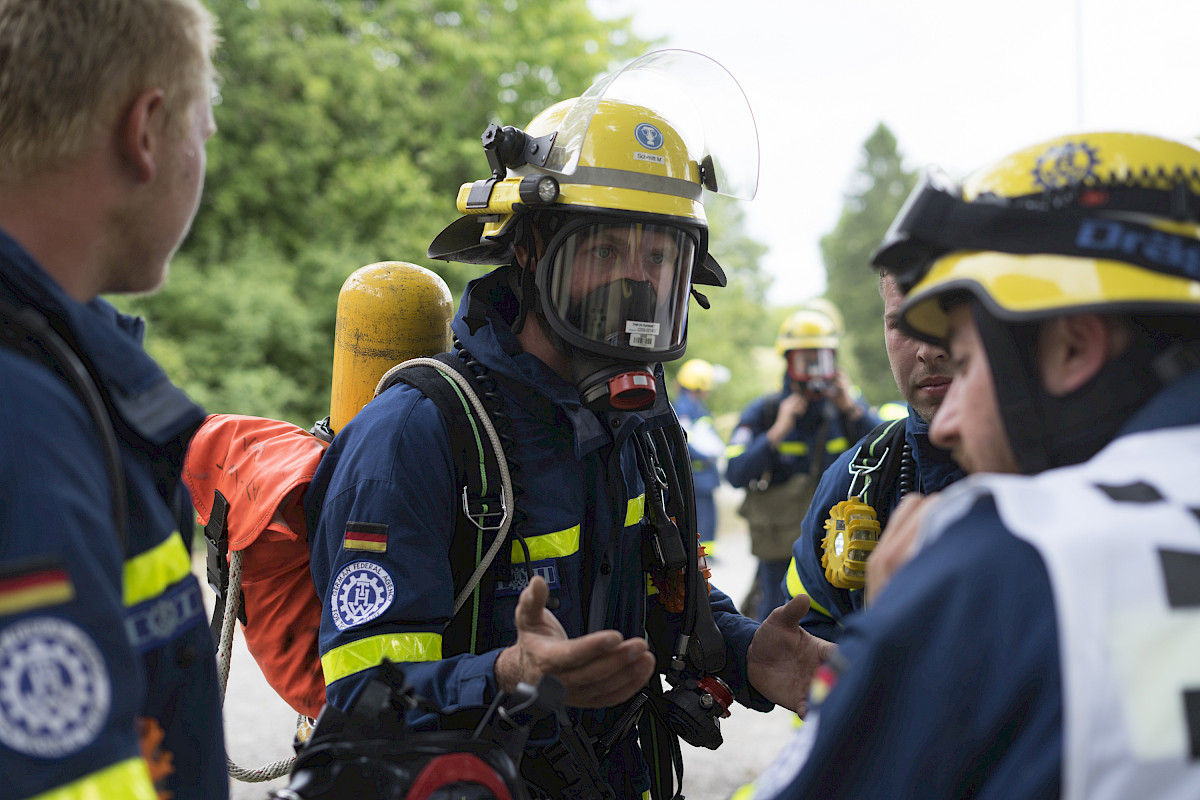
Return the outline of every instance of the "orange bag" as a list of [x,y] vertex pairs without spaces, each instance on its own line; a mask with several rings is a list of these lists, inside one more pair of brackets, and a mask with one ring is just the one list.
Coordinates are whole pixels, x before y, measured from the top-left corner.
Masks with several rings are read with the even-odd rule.
[[192,438],[185,457],[183,477],[202,525],[209,523],[217,490],[230,505],[227,516],[230,553],[243,550],[241,589],[247,619],[242,631],[248,649],[270,686],[296,711],[315,719],[325,702],[325,686],[319,657],[318,638],[322,607],[309,573],[309,547],[303,509],[304,494],[328,443],[287,422],[241,415],[210,415]]

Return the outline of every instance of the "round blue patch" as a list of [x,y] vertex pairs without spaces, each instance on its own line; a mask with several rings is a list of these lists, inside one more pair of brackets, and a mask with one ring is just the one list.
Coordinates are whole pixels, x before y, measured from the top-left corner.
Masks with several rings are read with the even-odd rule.
[[635,129],[635,138],[642,146],[650,150],[658,150],[663,144],[663,136],[659,129],[650,123],[639,123]]
[[9,626],[0,636],[0,742],[18,752],[40,759],[59,759],[76,753],[92,743],[102,731],[111,706],[112,687],[104,660],[92,637],[72,622],[55,617],[33,617]]
[[382,615],[395,599],[394,581],[382,566],[368,561],[350,563],[339,572],[334,582],[331,604],[332,620],[339,631],[365,623]]

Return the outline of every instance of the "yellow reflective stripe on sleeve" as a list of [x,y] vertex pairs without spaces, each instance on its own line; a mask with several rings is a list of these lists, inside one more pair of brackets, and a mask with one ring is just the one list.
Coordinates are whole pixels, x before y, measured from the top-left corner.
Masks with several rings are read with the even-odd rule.
[[628,501],[626,518],[624,524],[626,528],[639,522],[644,517],[645,499],[645,495],[643,494]]
[[783,455],[800,456],[809,453],[809,446],[806,442],[796,441],[782,441],[778,448],[778,452]]
[[110,800],[118,797],[124,800],[157,800],[157,795],[152,783],[146,763],[142,758],[138,757],[117,763],[72,782],[36,796],[30,800]]
[[[564,557],[578,552],[580,541],[581,527],[577,525],[569,529],[525,538],[525,542],[529,549],[531,560],[536,561],[548,558]],[[524,551],[519,541],[514,541],[512,547],[512,563],[523,563],[525,559]]]
[[[799,576],[797,565],[795,558],[793,557],[789,566],[786,577],[786,587],[791,597],[795,597],[801,594],[808,594],[803,585]],[[832,618],[828,611],[809,596],[811,609]]]
[[756,787],[755,782],[751,782],[740,787],[731,795],[730,800],[749,800],[753,797]]
[[826,444],[826,450],[830,453],[839,453],[845,451],[849,445],[849,441],[844,437],[835,437],[835,438],[828,440]]
[[124,605],[130,607],[160,595],[189,574],[191,568],[190,557],[180,535],[173,533],[158,545],[127,560],[124,565],[123,576]]
[[731,445],[726,448],[725,452],[726,458],[734,458],[745,452],[745,445],[738,444],[740,445]]
[[[569,556],[578,552],[580,544],[581,526],[577,525],[569,529],[524,538],[529,550],[532,561]],[[629,500],[627,507],[627,511],[624,523],[625,527],[633,525],[640,521],[644,515],[645,499],[644,494]],[[512,563],[524,563],[525,559],[524,551],[519,542],[514,541],[512,545]]]
[[406,634],[386,634],[367,638],[346,644],[329,651],[321,657],[322,668],[327,685],[353,674],[380,665],[385,658],[395,662],[421,662],[436,661],[442,659],[442,635],[434,633],[410,633]]

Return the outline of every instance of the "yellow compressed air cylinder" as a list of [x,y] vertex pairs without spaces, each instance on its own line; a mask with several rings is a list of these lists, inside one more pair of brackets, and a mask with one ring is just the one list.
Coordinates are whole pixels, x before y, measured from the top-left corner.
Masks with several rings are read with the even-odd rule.
[[330,426],[335,434],[372,399],[378,381],[388,369],[411,358],[432,355],[449,350],[451,343],[450,322],[453,310],[449,288],[440,276],[426,268],[406,262],[386,261],[361,267],[346,280],[339,294],[335,331]]

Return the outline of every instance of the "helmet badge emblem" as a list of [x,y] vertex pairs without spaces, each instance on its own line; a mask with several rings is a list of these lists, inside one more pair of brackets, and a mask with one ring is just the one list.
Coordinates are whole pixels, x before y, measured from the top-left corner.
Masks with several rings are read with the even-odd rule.
[[651,124],[643,122],[637,125],[634,132],[636,140],[644,147],[651,150],[657,150],[663,145],[663,137],[658,128]]
[[1075,185],[1096,177],[1095,168],[1100,162],[1097,156],[1097,150],[1084,142],[1065,142],[1052,147],[1037,159],[1033,172],[1033,176],[1037,184],[1047,189],[1052,189]]

